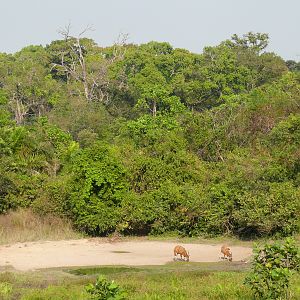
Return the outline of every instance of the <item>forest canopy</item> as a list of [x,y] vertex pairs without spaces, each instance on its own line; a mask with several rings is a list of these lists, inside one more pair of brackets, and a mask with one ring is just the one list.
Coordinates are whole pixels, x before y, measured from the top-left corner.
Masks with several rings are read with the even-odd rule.
[[267,51],[268,34],[250,32],[240,36],[236,35],[214,47],[205,47],[200,55],[187,50],[175,48],[166,42],[151,42],[139,45],[127,43],[126,38],[109,47],[101,47],[89,38],[71,36],[65,30],[63,38],[45,46],[28,46],[14,54],[0,53],[0,213],[4,214],[13,209],[27,206],[40,215],[51,214],[71,220],[74,227],[91,235],[106,235],[115,231],[125,234],[157,234],[172,233],[191,236],[229,234],[248,237],[295,234],[300,231],[300,63],[291,60],[285,61],[278,55]]

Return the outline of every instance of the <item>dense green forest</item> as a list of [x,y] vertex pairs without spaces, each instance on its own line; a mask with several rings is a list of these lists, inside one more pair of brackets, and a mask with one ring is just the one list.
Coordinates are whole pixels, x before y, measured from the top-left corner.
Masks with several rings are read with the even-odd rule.
[[192,53],[184,49],[175,49],[167,42],[151,42],[140,45],[128,44],[124,38],[110,47],[101,47],[89,38],[70,36],[66,30],[62,39],[45,46],[29,46],[14,54],[0,53],[0,214],[21,207],[29,207],[40,215],[52,214],[71,220],[75,228],[92,235],[106,235],[116,231],[125,234],[177,234],[190,236],[228,234],[245,237],[295,234],[300,228],[300,62],[284,61],[280,56],[267,51],[268,34],[250,33],[240,36],[235,35],[217,46],[204,48],[201,54]]

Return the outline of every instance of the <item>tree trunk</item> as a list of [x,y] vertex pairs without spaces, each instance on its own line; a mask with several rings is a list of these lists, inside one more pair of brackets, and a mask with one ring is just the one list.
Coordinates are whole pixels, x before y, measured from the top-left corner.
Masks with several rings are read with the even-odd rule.
[[25,107],[22,102],[20,102],[18,98],[15,98],[16,102],[15,113],[15,119],[17,124],[20,125],[23,123],[24,118],[27,113],[26,109],[25,108]]
[[156,117],[157,109],[157,105],[156,100],[153,100],[153,104],[152,113],[153,117]]

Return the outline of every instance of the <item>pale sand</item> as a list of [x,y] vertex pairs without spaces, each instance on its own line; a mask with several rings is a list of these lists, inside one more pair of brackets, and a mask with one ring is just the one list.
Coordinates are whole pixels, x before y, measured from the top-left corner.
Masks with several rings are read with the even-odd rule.
[[[0,267],[7,266],[11,266],[17,270],[24,271],[44,268],[82,266],[119,265],[162,265],[173,260],[173,249],[178,243],[174,242],[146,241],[132,241],[108,243],[94,239],[83,239],[79,240],[71,240],[53,241],[35,242],[19,243],[11,245],[0,245]],[[190,252],[190,262],[219,262],[221,254],[220,251],[221,245],[197,244],[179,243]],[[232,245],[233,261],[239,261],[248,260],[252,253],[252,248],[235,246]],[[113,251],[122,251],[130,253],[116,253]]]

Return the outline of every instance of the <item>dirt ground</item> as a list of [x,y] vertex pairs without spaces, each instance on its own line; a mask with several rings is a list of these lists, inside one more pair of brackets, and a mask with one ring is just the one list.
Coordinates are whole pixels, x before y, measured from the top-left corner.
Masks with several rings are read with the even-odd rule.
[[[174,242],[154,241],[139,241],[109,242],[96,239],[82,239],[78,240],[47,241],[37,242],[19,243],[11,245],[4,245],[0,246],[0,268],[12,266],[15,270],[25,271],[46,268],[80,266],[113,265],[162,265],[173,260],[173,249],[178,243]],[[221,245],[199,244],[182,244],[190,253],[190,262],[215,262],[220,261],[220,251]],[[239,261],[248,260],[252,253],[252,249],[248,247],[232,246],[233,261]]]

